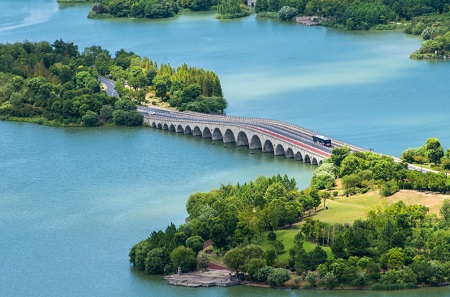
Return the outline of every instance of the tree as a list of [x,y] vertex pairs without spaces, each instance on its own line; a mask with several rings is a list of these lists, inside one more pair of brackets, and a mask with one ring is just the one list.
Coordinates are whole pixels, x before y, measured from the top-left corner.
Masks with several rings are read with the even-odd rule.
[[227,267],[228,268],[236,271],[236,273],[240,273],[239,272],[243,267],[245,263],[246,258],[244,249],[240,248],[234,248],[229,251],[224,255],[223,259],[224,263]]
[[180,267],[182,272],[188,272],[193,271],[195,270],[197,266],[197,262],[194,251],[192,249],[184,247],[185,246],[179,246],[172,251],[170,255],[170,258],[174,267]]
[[210,261],[210,257],[206,252],[202,251],[200,251],[199,255],[198,253],[198,258],[200,267],[204,269],[208,268],[209,263]]
[[341,163],[346,157],[350,155],[350,150],[349,148],[344,146],[345,147],[335,147],[333,148],[331,158],[330,156],[331,161],[335,166],[336,167],[340,167]]
[[149,274],[160,274],[164,272],[164,266],[167,264],[165,258],[165,252],[163,248],[156,248],[149,251],[145,260],[145,272]]
[[450,224],[450,201],[449,199],[445,199],[440,209],[440,213],[442,217],[442,219],[444,226],[448,227]]
[[310,268],[314,270],[321,264],[325,263],[327,261],[328,257],[326,253],[320,246],[316,246],[313,251],[310,252],[308,256],[310,260]]
[[97,126],[98,124],[98,120],[99,118],[97,113],[90,110],[88,110],[82,118],[82,122],[84,126],[90,126],[88,127]]
[[202,237],[198,236],[191,236],[193,237],[189,237],[186,241],[186,247],[191,248],[194,252],[197,255],[199,251],[201,251],[202,250],[204,245],[204,241]]
[[324,210],[326,207],[326,200],[330,198],[331,195],[330,192],[326,191],[320,193],[321,199],[323,200],[324,206]]
[[319,273],[315,271],[308,271],[305,277],[305,279],[311,287],[316,287],[318,279],[319,279]]
[[289,271],[287,269],[283,268],[275,268],[272,272],[268,274],[267,279],[270,283],[276,285],[280,285],[284,286],[284,283],[289,280],[291,276]]
[[336,287],[338,283],[338,279],[335,274],[331,271],[327,271],[323,278],[323,281],[326,288],[331,289],[335,288]]
[[437,138],[428,138],[426,142],[425,147],[425,151],[426,155],[430,161],[430,162],[434,162],[436,164],[440,162],[440,160],[444,155],[444,151],[442,146],[440,142]]
[[259,269],[260,269],[266,265],[265,260],[261,258],[251,258],[253,259],[249,259],[244,265],[244,271],[246,271],[250,280],[256,280],[256,275]]
[[400,268],[404,266],[405,259],[404,255],[403,250],[402,248],[393,248],[383,255],[382,256],[380,260],[385,266],[391,269]]
[[265,266],[257,270],[257,271],[255,274],[255,279],[260,282],[266,281],[268,277],[268,275],[272,273],[273,272],[275,268],[274,268],[271,266],[265,265]]
[[296,8],[291,7],[287,6],[283,6],[278,12],[278,15],[281,20],[286,21],[291,20],[298,12]]

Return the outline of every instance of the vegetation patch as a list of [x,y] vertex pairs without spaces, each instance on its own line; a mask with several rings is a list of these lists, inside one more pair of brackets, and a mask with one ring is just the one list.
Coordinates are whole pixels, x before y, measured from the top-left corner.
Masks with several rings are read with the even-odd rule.
[[[159,65],[147,58],[142,59],[134,53],[122,49],[116,52],[114,59],[108,50],[103,49],[99,46],[91,46],[80,52],[75,44],[57,40],[52,44],[45,42],[32,43],[28,41],[11,44],[0,44],[0,115],[2,119],[17,120],[53,126],[96,126],[110,124],[133,126],[143,125],[143,117],[136,109],[137,104],[147,104],[147,98],[152,102],[160,102],[180,110],[189,110],[199,112],[223,113],[227,103],[223,96],[219,78],[214,72],[183,65],[175,69],[166,64]],[[99,74],[115,80],[116,90],[121,98],[109,96],[102,90],[98,80]]]
[[[434,210],[439,206],[439,216],[429,212],[428,207],[416,203],[424,201],[411,198],[405,203],[398,200],[407,192],[403,191],[389,203],[385,197],[392,193],[385,188],[397,188],[406,186],[405,178],[414,183],[426,178],[429,184],[440,180],[442,176],[435,173],[411,173],[404,163],[395,163],[392,158],[371,153],[352,152],[345,148],[334,148],[331,157],[314,172],[309,188],[298,191],[294,181],[286,176],[262,177],[242,185],[223,185],[218,189],[205,193],[196,193],[190,196],[186,205],[190,220],[176,228],[172,225],[164,232],[155,232],[147,239],[135,245],[130,252],[130,261],[139,269],[148,271],[147,266],[154,262],[148,259],[155,249],[165,249],[165,256],[188,248],[198,252],[192,242],[194,238],[200,242],[210,238],[215,252],[214,261],[220,261],[242,279],[252,282],[279,287],[287,283],[292,287],[314,288],[319,287],[330,289],[340,287],[371,288],[375,290],[393,290],[414,288],[420,285],[433,286],[445,283],[450,278],[450,200],[435,201]],[[212,259],[203,251],[199,255],[202,268]],[[174,270],[176,265],[166,256],[164,266]],[[448,179],[442,191],[447,192],[450,184]],[[170,244],[164,238],[174,238]]]

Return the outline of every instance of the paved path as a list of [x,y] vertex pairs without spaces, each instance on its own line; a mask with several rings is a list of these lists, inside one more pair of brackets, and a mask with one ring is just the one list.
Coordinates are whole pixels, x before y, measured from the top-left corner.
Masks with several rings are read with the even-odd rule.
[[98,76],[98,80],[104,85],[105,85],[105,90],[108,95],[111,96],[118,98],[120,98],[119,94],[118,93],[115,89],[115,81],[101,76]]

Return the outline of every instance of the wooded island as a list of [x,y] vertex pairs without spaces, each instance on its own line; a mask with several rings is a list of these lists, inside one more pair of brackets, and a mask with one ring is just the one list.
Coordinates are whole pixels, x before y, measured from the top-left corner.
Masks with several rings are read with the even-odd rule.
[[[287,282],[294,288],[312,288],[317,286],[332,289],[336,287],[353,287],[376,290],[391,290],[440,285],[446,282],[450,276],[450,200],[442,199],[439,203],[441,209],[430,214],[428,207],[399,201],[388,204],[386,199],[400,190],[406,196],[416,195],[414,190],[446,193],[450,192],[450,179],[443,173],[425,173],[408,170],[405,163],[396,163],[392,158],[372,153],[351,152],[346,147],[334,149],[330,158],[315,171],[308,188],[301,190],[297,189],[295,180],[284,176],[262,177],[244,184],[226,185],[206,193],[196,193],[190,196],[186,204],[186,209],[189,216],[186,222],[177,228],[173,223],[164,231],[153,231],[149,237],[133,246],[130,252],[130,261],[138,269],[150,274],[175,273],[179,266],[183,272],[206,268],[210,262],[227,267],[243,280],[275,286],[282,286]],[[210,238],[213,248],[209,247],[204,250],[204,242]],[[427,154],[434,155],[434,148],[426,148]],[[442,156],[442,160],[448,160],[449,156]],[[360,207],[367,209],[361,213]],[[340,203],[347,205],[341,208]]]

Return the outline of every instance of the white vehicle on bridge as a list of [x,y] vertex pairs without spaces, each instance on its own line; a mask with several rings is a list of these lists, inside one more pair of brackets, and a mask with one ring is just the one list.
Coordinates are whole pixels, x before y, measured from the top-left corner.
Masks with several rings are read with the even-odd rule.
[[322,135],[313,135],[313,140],[315,143],[319,143],[325,146],[330,147],[332,146],[331,141],[332,140]]

